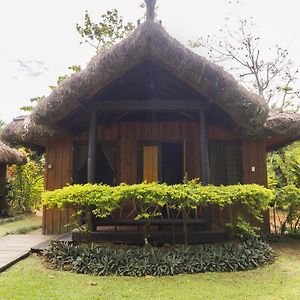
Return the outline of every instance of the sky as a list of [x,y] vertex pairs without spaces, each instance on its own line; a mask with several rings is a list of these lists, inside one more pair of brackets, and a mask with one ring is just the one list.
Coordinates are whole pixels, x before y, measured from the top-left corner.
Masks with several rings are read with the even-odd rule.
[[[95,51],[87,45],[80,45],[80,37],[75,28],[76,23],[83,23],[84,16],[86,9],[95,21],[108,9],[117,8],[126,21],[130,21],[134,23],[143,16],[144,12],[138,5],[144,0],[86,0],[82,1],[74,0],[0,0],[0,84],[1,88],[0,99],[0,120],[7,122],[24,113],[18,108],[29,104],[29,99],[37,96],[48,95],[50,92],[49,85],[54,85],[59,75],[68,74],[68,67],[75,64],[85,67]],[[298,0],[208,0],[187,0],[183,1],[167,0],[158,0],[159,12],[158,18],[162,20],[164,26],[170,34],[187,46],[189,40],[194,40],[201,36],[218,34],[220,28],[224,27],[224,18],[229,17],[233,20],[253,17],[257,33],[261,35],[267,47],[277,44],[289,49],[290,55],[295,64],[300,67],[300,20],[299,16],[300,4]]]

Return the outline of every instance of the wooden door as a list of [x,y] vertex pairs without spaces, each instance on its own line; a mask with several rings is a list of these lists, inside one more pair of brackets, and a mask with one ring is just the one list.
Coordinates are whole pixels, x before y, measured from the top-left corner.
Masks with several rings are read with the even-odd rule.
[[159,181],[159,147],[157,146],[143,146],[143,181],[151,182],[155,182]]

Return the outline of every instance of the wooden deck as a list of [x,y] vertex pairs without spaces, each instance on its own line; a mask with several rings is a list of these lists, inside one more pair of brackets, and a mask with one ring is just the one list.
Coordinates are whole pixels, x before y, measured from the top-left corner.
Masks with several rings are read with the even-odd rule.
[[28,256],[31,252],[31,248],[37,245],[42,243],[49,242],[57,236],[50,235],[8,235],[0,239],[0,272],[1,272],[8,268],[20,260]]
[[31,248],[31,252],[34,253],[39,253],[43,251],[45,249],[50,246],[51,243],[57,241],[61,242],[65,242],[72,243],[72,234],[70,233],[65,233],[67,234],[58,235],[53,237],[52,239],[44,241],[32,247]]

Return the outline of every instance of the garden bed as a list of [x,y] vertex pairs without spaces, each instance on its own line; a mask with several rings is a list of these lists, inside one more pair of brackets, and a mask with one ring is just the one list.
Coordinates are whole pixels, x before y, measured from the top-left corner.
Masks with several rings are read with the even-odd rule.
[[169,276],[179,274],[189,274],[209,272],[220,272],[243,271],[254,269],[274,262],[274,253],[270,246],[266,243],[258,239],[241,243],[229,243],[217,245],[178,246],[167,246],[158,248],[149,246],[145,247],[114,246],[80,245],[76,245],[58,242],[54,242],[50,247],[45,250],[43,254],[46,261],[50,263],[54,268],[85,274],[89,274],[103,276],[111,275],[130,276]]

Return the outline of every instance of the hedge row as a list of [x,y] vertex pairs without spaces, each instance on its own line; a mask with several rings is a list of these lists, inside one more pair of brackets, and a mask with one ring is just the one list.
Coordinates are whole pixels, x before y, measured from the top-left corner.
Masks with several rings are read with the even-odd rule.
[[[154,211],[152,207],[161,208],[166,205],[170,208],[176,209],[189,208],[195,208],[200,206],[217,205],[221,207],[234,204],[247,207],[249,212],[258,217],[260,213],[268,208],[270,203],[274,199],[274,195],[272,191],[256,184],[244,185],[218,186],[203,186],[195,180],[183,184],[171,185],[155,183],[145,183],[130,185],[122,184],[118,186],[114,187],[96,184],[74,185],[53,191],[44,193],[42,203],[51,207],[58,206],[60,209],[66,205],[79,206],[90,206],[95,207],[94,213],[99,217],[105,217],[109,215],[116,209],[128,201],[132,201],[134,207],[138,207],[137,211],[138,217],[143,218],[151,217],[150,213]],[[156,213],[160,210],[155,209]]]
[[259,240],[254,240],[239,244],[229,243],[221,245],[176,246],[159,248],[145,247],[141,248],[135,247],[102,247],[93,245],[89,246],[75,246],[71,244],[56,242],[46,249],[43,254],[46,260],[50,263],[57,269],[72,271],[77,273],[98,275],[99,276],[115,275],[128,276],[169,276],[184,273],[222,272],[250,270],[271,263],[274,259],[274,253],[267,243]]

